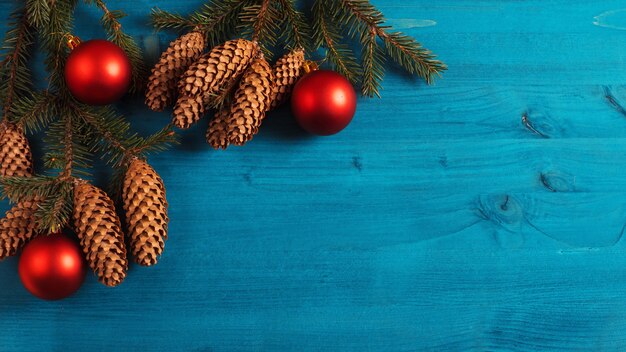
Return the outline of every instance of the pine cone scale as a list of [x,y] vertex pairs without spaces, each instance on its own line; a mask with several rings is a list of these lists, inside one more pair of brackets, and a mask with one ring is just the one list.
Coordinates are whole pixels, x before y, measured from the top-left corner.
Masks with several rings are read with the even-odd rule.
[[250,66],[243,76],[234,96],[227,122],[229,128],[228,132],[229,144],[242,145],[251,139],[258,131],[267,110],[272,97],[273,85],[273,73],[271,68],[265,59],[261,58],[257,58]]
[[5,177],[16,176],[20,177],[31,176],[33,169],[31,149],[22,127],[8,122],[3,122],[2,131],[0,137],[0,176]]
[[273,70],[275,78],[270,110],[276,108],[286,102],[290,95],[294,85],[304,73],[303,66],[305,62],[304,53],[303,49],[295,49],[276,61]]
[[183,129],[187,128],[200,119],[215,96],[229,80],[236,80],[245,70],[255,56],[259,49],[256,43],[243,39],[235,39],[215,47],[209,52],[199,57],[197,61],[183,74],[179,84],[180,96],[174,109],[173,123],[178,127]]
[[6,212],[5,217],[0,220],[0,260],[16,254],[18,250],[24,246],[27,242],[38,234],[35,221],[34,215],[38,207],[38,202],[34,200],[18,203]]

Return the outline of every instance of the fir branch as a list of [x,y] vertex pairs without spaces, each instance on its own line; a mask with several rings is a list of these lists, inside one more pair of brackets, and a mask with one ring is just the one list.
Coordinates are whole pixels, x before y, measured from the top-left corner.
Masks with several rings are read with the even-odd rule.
[[48,22],[50,15],[51,8],[50,7],[50,0],[26,0],[26,10],[28,19],[31,24],[37,28],[42,29]]
[[435,55],[427,49],[422,47],[414,38],[404,35],[398,32],[388,32],[387,30],[381,29],[378,34],[385,44],[385,47],[389,56],[411,74],[416,74],[424,79],[428,84],[432,84],[435,76],[440,76],[443,71],[447,70],[447,66],[442,62],[436,59]]
[[144,83],[143,79],[147,72],[147,68],[144,62],[142,50],[132,37],[122,31],[122,25],[119,20],[127,15],[120,10],[110,11],[103,0],[85,0],[87,2],[95,5],[103,11],[103,15],[101,21],[107,33],[108,39],[122,48],[127,54],[132,66],[132,79],[131,92],[137,92],[141,90]]
[[341,42],[342,37],[338,30],[328,20],[328,16],[326,12],[326,5],[324,0],[316,0],[313,6],[313,12],[314,20],[313,31],[315,35],[315,49],[325,46],[327,50],[327,58],[331,64],[339,73],[343,75],[353,84],[358,84],[361,74],[361,69],[356,59],[352,50],[346,45]]
[[276,46],[278,34],[280,29],[281,18],[280,13],[276,8],[271,0],[261,0],[261,4],[255,4],[244,7],[239,17],[241,22],[240,29],[243,35],[250,37],[252,41],[257,41],[261,47],[266,58],[270,59],[273,55],[269,48]]
[[286,38],[286,44],[292,48],[300,48],[308,50],[311,46],[307,39],[311,37],[309,26],[303,13],[297,10],[295,6],[294,0],[277,0],[278,8],[284,21],[284,35]]
[[72,210],[73,200],[73,181],[65,181],[61,182],[57,182],[52,189],[51,194],[38,203],[38,208],[34,215],[37,225],[40,230],[52,233],[67,226],[69,222],[73,209]]
[[171,146],[178,143],[178,140],[176,135],[171,124],[168,124],[163,128],[155,133],[145,138],[140,139],[137,143],[135,143],[131,149],[133,153],[138,154],[145,156],[151,153],[164,151]]
[[213,46],[223,42],[230,38],[240,23],[239,15],[244,7],[251,3],[251,0],[214,0],[204,4],[202,8],[194,12],[187,17],[174,13],[169,12],[156,8],[153,9],[151,15],[151,23],[158,29],[199,29],[205,34],[206,40],[209,46]]
[[108,107],[92,107],[83,105],[79,106],[74,106],[76,114],[86,126],[83,139],[91,152],[102,154],[102,159],[116,168],[122,166],[133,158],[142,156],[151,151],[161,151],[166,149],[170,145],[176,142],[176,138],[171,125],[167,125],[163,129],[148,137],[144,138],[135,133],[130,133],[130,125],[124,117],[116,114],[114,110]]
[[129,159],[134,156],[129,149],[132,140],[140,138],[135,134],[129,136],[130,125],[123,116],[118,116],[110,107],[103,107],[99,108],[80,105],[82,106],[75,105],[74,109],[76,116],[80,118],[85,127],[86,133],[83,138],[92,152],[99,152],[103,154],[103,158],[109,163],[116,166],[123,164],[123,161]]
[[31,90],[31,79],[30,70],[27,65],[31,52],[31,47],[33,43],[34,30],[29,23],[27,17],[25,8],[21,8],[11,13],[11,19],[10,28],[7,32],[3,42],[2,49],[4,56],[0,64],[0,95],[2,98],[3,114],[4,118],[11,119],[11,108],[16,98],[21,95]]
[[73,12],[76,5],[76,0],[56,0],[50,3],[50,11],[49,18],[45,26],[39,29],[40,33],[39,38],[41,39],[43,50],[48,54],[44,60],[49,76],[49,83],[52,89],[65,93],[64,66],[68,56],[67,43],[67,35],[72,32]]
[[159,30],[166,29],[174,29],[193,28],[200,25],[200,23],[191,20],[177,13],[174,13],[159,9],[160,8],[156,7],[151,10],[150,18],[151,16],[151,24]]
[[411,37],[402,34],[398,32],[390,32],[391,28],[384,25],[384,17],[382,13],[370,4],[368,0],[333,0],[334,6],[338,11],[340,21],[346,23],[349,28],[349,32],[351,36],[364,32],[368,30],[373,32],[384,41],[386,52],[390,57],[411,74],[416,74],[424,79],[428,84],[432,83],[434,77],[441,74],[441,72],[447,69],[446,65],[440,61],[435,59],[435,56],[428,50],[424,48]]
[[44,157],[44,163],[47,168],[60,170],[59,177],[69,181],[74,177],[88,177],[91,161],[91,153],[80,138],[86,134],[76,120],[77,118],[70,102],[59,99],[56,108],[58,111],[59,119],[49,124],[44,141],[47,147],[47,151]]
[[361,43],[363,47],[362,53],[363,75],[361,89],[363,95],[371,97],[376,96],[380,97],[379,91],[384,74],[385,57],[381,49],[377,44],[377,36],[375,31],[371,30],[363,33],[361,37]]
[[2,198],[7,198],[12,202],[16,203],[27,199],[31,199],[35,197],[44,198],[50,197],[55,191],[55,187],[58,182],[58,178],[51,176],[32,176],[30,177],[6,177],[0,178],[0,184],[2,187]]
[[34,199],[38,199],[38,206],[34,217],[39,229],[45,232],[53,232],[67,225],[71,213],[72,197],[72,188],[73,180],[67,180],[57,176],[33,176],[31,177],[12,177],[0,178],[0,182],[3,190],[2,194],[3,198],[7,198],[14,203]]
[[70,179],[72,175],[74,159],[73,120],[73,114],[67,114],[63,117],[64,127],[63,141],[64,149],[64,164],[63,169],[60,175],[60,178],[65,179]]
[[46,90],[32,94],[25,94],[11,106],[11,117],[10,121],[17,124],[23,125],[31,134],[39,131],[48,125],[56,116],[56,111],[57,97]]

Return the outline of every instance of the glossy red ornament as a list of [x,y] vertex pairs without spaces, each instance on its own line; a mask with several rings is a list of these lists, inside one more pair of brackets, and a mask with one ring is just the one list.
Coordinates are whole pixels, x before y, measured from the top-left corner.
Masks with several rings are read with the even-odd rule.
[[47,236],[42,235],[29,242],[24,249],[19,260],[18,270],[22,283],[31,294],[45,300],[58,300],[69,296],[79,289],[84,281],[86,270],[86,265],[80,248],[76,242],[62,234],[52,234]]
[[124,50],[115,44],[106,40],[96,39],[80,43],[70,53],[65,66],[65,80],[72,95],[81,102],[92,105],[104,105],[112,103],[120,99],[128,90],[130,84],[132,71],[130,61]]
[[306,130],[316,135],[330,135],[338,133],[350,123],[355,113],[357,96],[351,83],[343,76],[335,71],[325,70],[316,70],[305,75],[297,82],[293,90],[291,100],[292,111],[299,124]]

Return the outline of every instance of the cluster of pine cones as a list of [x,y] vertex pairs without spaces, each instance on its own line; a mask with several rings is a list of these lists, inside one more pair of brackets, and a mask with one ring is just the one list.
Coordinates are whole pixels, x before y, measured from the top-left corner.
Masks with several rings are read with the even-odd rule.
[[278,60],[273,67],[265,60],[257,43],[244,39],[230,40],[204,53],[205,44],[204,35],[198,31],[192,31],[173,41],[152,70],[146,93],[146,103],[153,111],[161,111],[167,106],[174,103],[173,124],[182,129],[186,129],[203,117],[208,110],[217,108],[206,134],[207,142],[215,149],[224,149],[231,145],[242,145],[251,140],[258,131],[267,111],[277,107],[287,100],[293,86],[304,72],[304,51],[300,49],[293,50]]
[[[105,192],[81,179],[74,184],[73,228],[79,239],[88,264],[98,277],[99,281],[108,286],[116,286],[124,280],[128,267],[128,263],[125,240],[120,221],[113,202]],[[124,176],[122,196],[131,251],[137,264],[148,266],[155,264],[163,251],[166,238],[168,225],[167,204],[163,182],[154,169],[141,159],[133,159],[129,164]],[[13,255],[31,239],[38,235],[43,235],[37,228],[35,214],[42,199],[35,198],[15,204],[0,221],[0,260]],[[0,124],[0,176],[5,177],[11,176],[26,177],[32,176],[32,157],[30,147],[21,127],[5,121]]]

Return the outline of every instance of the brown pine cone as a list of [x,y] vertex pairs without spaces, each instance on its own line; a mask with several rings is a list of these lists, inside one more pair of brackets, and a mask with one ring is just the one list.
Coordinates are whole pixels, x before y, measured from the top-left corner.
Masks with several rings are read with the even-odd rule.
[[31,149],[22,127],[12,123],[7,122],[3,122],[0,128],[0,174],[2,177],[13,176],[23,177],[32,175],[32,158]]
[[304,73],[303,65],[305,61],[303,49],[297,49],[288,53],[279,59],[278,59],[273,68],[274,78],[274,87],[272,93],[272,98],[270,108],[270,110],[274,109],[286,102],[290,95],[293,87],[298,80]]
[[205,113],[205,105],[201,96],[185,96],[183,95],[178,98],[174,111],[174,123],[178,128],[185,129],[189,128],[194,123],[198,121]]
[[137,263],[146,266],[150,266],[157,263],[158,257],[162,254],[167,237],[168,221],[167,209],[168,205],[165,194],[165,188],[162,180],[152,167],[143,160],[135,159],[130,164],[126,172],[123,185],[123,193],[122,197],[126,216],[126,222],[130,239],[131,251]]
[[173,102],[176,93],[177,83],[180,77],[197,58],[201,55],[205,45],[204,35],[197,31],[193,31],[180,37],[171,43],[165,52],[163,52],[159,60],[154,67],[148,81],[145,101],[149,108],[155,111],[161,111]]
[[215,149],[225,149],[229,146],[228,131],[228,127],[227,120],[229,116],[229,109],[223,109],[218,111],[215,115],[213,119],[210,123],[206,135],[207,142]]
[[[214,48],[209,52],[201,56],[182,76],[179,83],[180,95],[175,108],[173,121],[176,126],[183,129],[198,121],[203,115],[205,108],[218,93],[224,84],[230,80],[236,79],[241,75],[258,52],[259,48],[256,43],[243,39],[235,39]],[[189,102],[192,98],[199,103],[199,106],[192,106]]]
[[73,213],[74,229],[80,240],[80,244],[91,268],[98,277],[99,281],[108,286],[116,286],[124,280],[128,267],[125,244],[120,222],[115,210],[113,201],[101,190],[84,181],[76,185],[74,191],[74,209]]
[[38,203],[35,201],[24,201],[18,203],[6,212],[5,217],[0,220],[0,260],[13,255],[31,239],[37,234],[34,216]]
[[243,76],[239,85],[235,93],[229,116],[227,122],[229,130],[228,132],[230,144],[242,146],[248,141],[257,133],[260,126],[271,101],[274,77],[270,66],[263,57],[255,59]]

